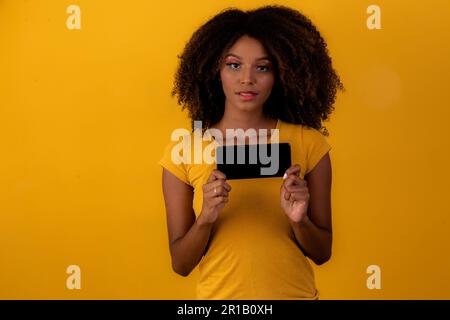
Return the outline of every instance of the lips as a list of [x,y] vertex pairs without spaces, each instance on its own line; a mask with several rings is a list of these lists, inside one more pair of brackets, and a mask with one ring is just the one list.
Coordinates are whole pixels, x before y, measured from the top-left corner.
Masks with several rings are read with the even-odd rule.
[[246,102],[253,101],[257,95],[257,93],[253,91],[242,91],[235,93],[239,96],[240,100]]
[[236,93],[243,96],[253,96],[257,95],[257,93],[252,91],[241,91],[239,92]]

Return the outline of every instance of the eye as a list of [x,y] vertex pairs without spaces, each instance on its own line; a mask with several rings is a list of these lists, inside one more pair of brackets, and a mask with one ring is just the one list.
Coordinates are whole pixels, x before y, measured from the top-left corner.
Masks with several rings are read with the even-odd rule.
[[270,70],[269,66],[258,66],[258,68],[257,66],[258,70],[265,72],[269,71]]
[[240,65],[238,64],[240,63],[227,63],[226,65],[230,67],[231,69],[236,70],[238,69]]

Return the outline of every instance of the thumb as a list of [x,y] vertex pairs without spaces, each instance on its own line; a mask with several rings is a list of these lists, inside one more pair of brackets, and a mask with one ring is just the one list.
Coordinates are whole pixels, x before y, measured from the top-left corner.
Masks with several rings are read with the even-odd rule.
[[285,175],[284,174],[283,179],[286,179],[289,175],[293,174],[297,176],[299,176],[301,171],[301,168],[299,164],[295,164],[286,170]]

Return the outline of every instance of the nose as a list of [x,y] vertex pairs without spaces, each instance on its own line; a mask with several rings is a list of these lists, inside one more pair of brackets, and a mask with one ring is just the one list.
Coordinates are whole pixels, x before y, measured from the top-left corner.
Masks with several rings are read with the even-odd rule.
[[246,84],[244,83],[253,84],[254,82],[254,80],[252,70],[250,67],[243,67],[241,77],[241,84]]

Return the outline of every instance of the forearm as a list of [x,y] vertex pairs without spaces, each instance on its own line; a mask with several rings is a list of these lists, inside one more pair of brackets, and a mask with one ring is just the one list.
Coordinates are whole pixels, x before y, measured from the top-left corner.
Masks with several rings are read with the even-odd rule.
[[174,270],[179,274],[185,276],[189,275],[201,259],[208,243],[212,227],[212,224],[207,223],[203,223],[202,216],[201,214],[196,220],[187,233],[181,238],[177,240],[171,245],[172,265]]
[[294,232],[296,239],[301,246],[304,250],[307,256],[309,257],[318,265],[322,264],[329,260],[331,256],[332,238],[332,233],[328,230],[316,226],[307,216],[304,221],[300,223],[296,223],[290,220],[290,223]]

